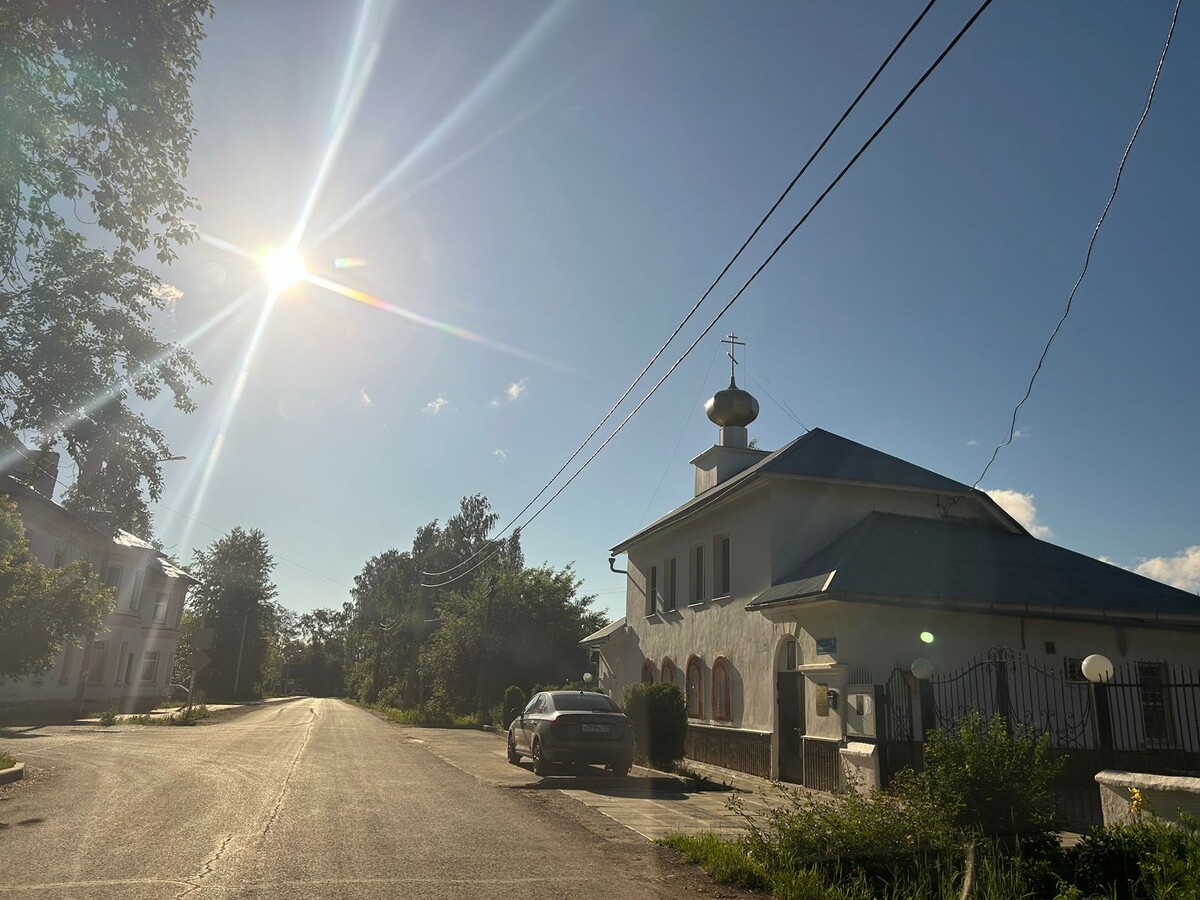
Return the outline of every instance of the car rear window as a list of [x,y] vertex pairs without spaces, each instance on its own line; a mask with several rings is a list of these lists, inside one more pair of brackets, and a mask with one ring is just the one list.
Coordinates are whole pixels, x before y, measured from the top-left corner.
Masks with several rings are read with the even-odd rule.
[[553,704],[555,709],[561,711],[587,711],[620,712],[620,708],[606,695],[593,693],[558,692],[552,695]]

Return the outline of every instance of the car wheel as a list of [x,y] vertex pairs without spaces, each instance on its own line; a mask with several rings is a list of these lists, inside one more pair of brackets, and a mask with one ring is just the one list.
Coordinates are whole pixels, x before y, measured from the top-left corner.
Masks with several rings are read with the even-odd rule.
[[509,763],[514,764],[518,764],[521,758],[521,754],[516,749],[514,736],[510,733],[507,742],[507,758]]
[[534,774],[541,776],[546,776],[549,772],[550,766],[547,760],[543,757],[541,745],[539,740],[535,738],[531,748]]

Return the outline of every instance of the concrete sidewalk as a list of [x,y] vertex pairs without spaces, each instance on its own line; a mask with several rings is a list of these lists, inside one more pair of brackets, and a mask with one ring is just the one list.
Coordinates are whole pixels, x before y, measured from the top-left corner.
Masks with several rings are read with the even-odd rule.
[[[692,790],[688,780],[636,767],[629,776],[618,777],[598,767],[576,767],[564,770],[564,774],[540,778],[532,773],[528,760],[517,766],[507,762],[504,734],[471,729],[445,729],[396,726],[406,741],[418,744],[451,765],[485,783],[520,790],[557,790],[650,840],[677,832],[734,835],[745,831],[746,821],[726,807],[730,792]],[[765,813],[774,803],[768,791],[736,791],[746,811],[752,815]],[[717,783],[719,771],[710,767],[703,773]],[[753,779],[769,789],[771,782]]]

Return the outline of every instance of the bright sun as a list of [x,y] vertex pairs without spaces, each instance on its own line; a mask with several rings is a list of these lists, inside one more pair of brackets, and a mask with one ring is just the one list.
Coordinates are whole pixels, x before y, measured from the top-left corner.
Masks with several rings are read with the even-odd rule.
[[261,258],[261,264],[272,291],[278,293],[286,290],[305,278],[307,272],[303,258],[294,247],[284,246],[269,251]]

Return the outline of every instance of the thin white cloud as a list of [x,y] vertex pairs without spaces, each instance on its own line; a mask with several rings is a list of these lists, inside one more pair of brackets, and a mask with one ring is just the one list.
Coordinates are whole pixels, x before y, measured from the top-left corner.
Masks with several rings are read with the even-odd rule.
[[1165,557],[1161,556],[1142,560],[1133,570],[1137,573],[1188,591],[1200,592],[1200,545],[1194,545],[1173,556]]
[[505,394],[510,401],[516,401],[522,397],[526,392],[526,385],[527,379],[522,379],[512,383],[505,389]]
[[488,405],[492,408],[497,408],[500,406],[500,402],[499,398],[493,398]]
[[1034,537],[1046,539],[1054,536],[1051,528],[1038,520],[1038,516],[1033,494],[1008,489],[986,490],[986,492],[991,498],[1031,533]]
[[972,438],[966,442],[966,446],[978,446],[980,442],[976,439]]
[[1027,438],[1031,436],[1030,432],[1019,429],[1015,429],[1013,433],[1013,440]]
[[371,406],[373,402],[370,396],[364,388],[360,388],[359,397],[359,405],[366,407]]
[[448,402],[444,397],[439,394],[436,399],[426,404],[423,408],[423,412],[434,415],[438,414],[447,406]]
[[497,448],[493,450],[493,454],[498,460],[502,462],[507,459],[507,452],[501,448]]

